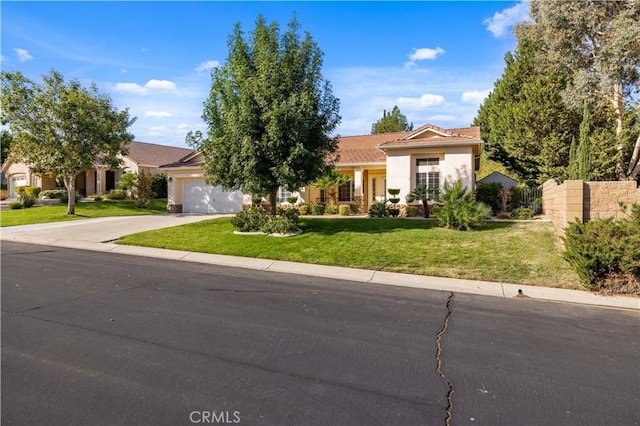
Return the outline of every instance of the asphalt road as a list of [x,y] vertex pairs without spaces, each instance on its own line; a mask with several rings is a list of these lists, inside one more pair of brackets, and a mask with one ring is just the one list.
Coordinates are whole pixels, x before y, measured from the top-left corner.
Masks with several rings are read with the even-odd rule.
[[451,425],[621,425],[640,424],[640,320],[636,312],[520,299],[507,299],[352,283],[341,281],[42,246],[3,242],[1,254],[2,304],[2,425],[187,425],[195,424],[354,425],[445,425],[448,411]]

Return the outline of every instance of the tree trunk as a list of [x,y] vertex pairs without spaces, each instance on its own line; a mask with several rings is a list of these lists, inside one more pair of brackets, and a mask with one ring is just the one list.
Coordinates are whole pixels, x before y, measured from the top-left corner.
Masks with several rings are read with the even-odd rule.
[[67,190],[68,196],[68,203],[67,214],[71,215],[75,215],[75,176],[71,177],[65,176],[64,179],[64,183]]
[[615,83],[613,87],[613,94],[612,101],[614,109],[616,126],[615,131],[615,135],[618,153],[618,157],[615,169],[618,180],[625,180],[627,177],[624,166],[624,154],[622,141],[623,123],[623,109],[624,111],[622,88],[620,83]]
[[628,166],[627,176],[629,180],[636,180],[640,172],[640,133],[636,140],[634,150]]
[[428,200],[424,199],[422,200],[423,206],[423,207],[424,213],[423,211],[424,218],[429,218],[429,211]]
[[276,208],[277,198],[278,188],[276,187],[276,188],[271,190],[271,192],[269,196],[270,208],[270,214],[275,216],[276,214]]
[[329,193],[329,204],[333,206],[337,204],[336,195],[338,194],[334,191],[333,191]]

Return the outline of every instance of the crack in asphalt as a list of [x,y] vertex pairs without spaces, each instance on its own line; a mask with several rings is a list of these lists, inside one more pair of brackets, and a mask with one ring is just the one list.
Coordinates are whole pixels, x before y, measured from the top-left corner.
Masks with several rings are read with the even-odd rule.
[[442,352],[441,341],[442,337],[446,332],[448,328],[448,323],[452,313],[451,308],[451,303],[454,296],[452,291],[446,303],[447,312],[442,329],[437,333],[435,342],[436,344],[436,354],[435,356],[437,364],[436,370],[448,387],[449,389],[447,393],[447,405],[445,421],[445,426],[449,426],[452,415],[452,396],[454,392],[453,386],[451,382],[442,371]]

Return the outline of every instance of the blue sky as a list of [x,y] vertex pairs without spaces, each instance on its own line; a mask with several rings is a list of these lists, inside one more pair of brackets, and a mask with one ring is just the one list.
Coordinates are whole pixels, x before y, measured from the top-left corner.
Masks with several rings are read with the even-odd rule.
[[202,105],[209,91],[211,67],[224,63],[228,54],[227,39],[235,23],[239,21],[246,32],[253,30],[257,14],[263,14],[268,22],[277,21],[284,31],[294,12],[304,31],[309,31],[325,55],[322,74],[332,83],[334,95],[340,99],[342,122],[337,133],[344,136],[369,133],[373,123],[396,104],[415,126],[430,123],[445,127],[460,127],[470,125],[482,100],[503,72],[505,52],[515,49],[516,41],[512,34],[512,25],[527,18],[528,3],[523,1],[422,2],[46,2],[1,2],[1,66],[4,71],[19,71],[37,81],[53,67],[68,79],[76,78],[86,85],[95,82],[101,92],[109,94],[119,109],[128,107],[137,120],[131,129],[137,140],[185,147],[185,134],[191,130],[207,130],[201,119]]

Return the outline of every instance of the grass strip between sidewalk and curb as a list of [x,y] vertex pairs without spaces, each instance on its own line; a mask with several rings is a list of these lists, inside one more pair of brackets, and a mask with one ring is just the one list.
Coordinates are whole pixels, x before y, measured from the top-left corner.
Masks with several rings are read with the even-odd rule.
[[75,208],[76,215],[67,215],[67,204],[65,203],[47,206],[37,206],[25,209],[1,211],[0,216],[0,226],[4,227],[42,223],[47,223],[69,221],[84,219],[121,216],[164,214],[166,213],[167,199],[154,199],[149,207],[145,209],[138,208],[133,200],[106,200],[99,202],[84,202],[76,203]]
[[583,290],[576,275],[562,258],[557,246],[553,225],[548,223],[491,222],[481,229],[469,233],[438,228],[435,221],[396,219],[335,219],[303,218],[301,222],[304,234],[288,238],[275,238],[267,236],[234,235],[228,218],[220,218],[181,226],[139,233],[123,237],[116,243],[121,244],[247,257],[278,260],[424,275],[512,283]]

